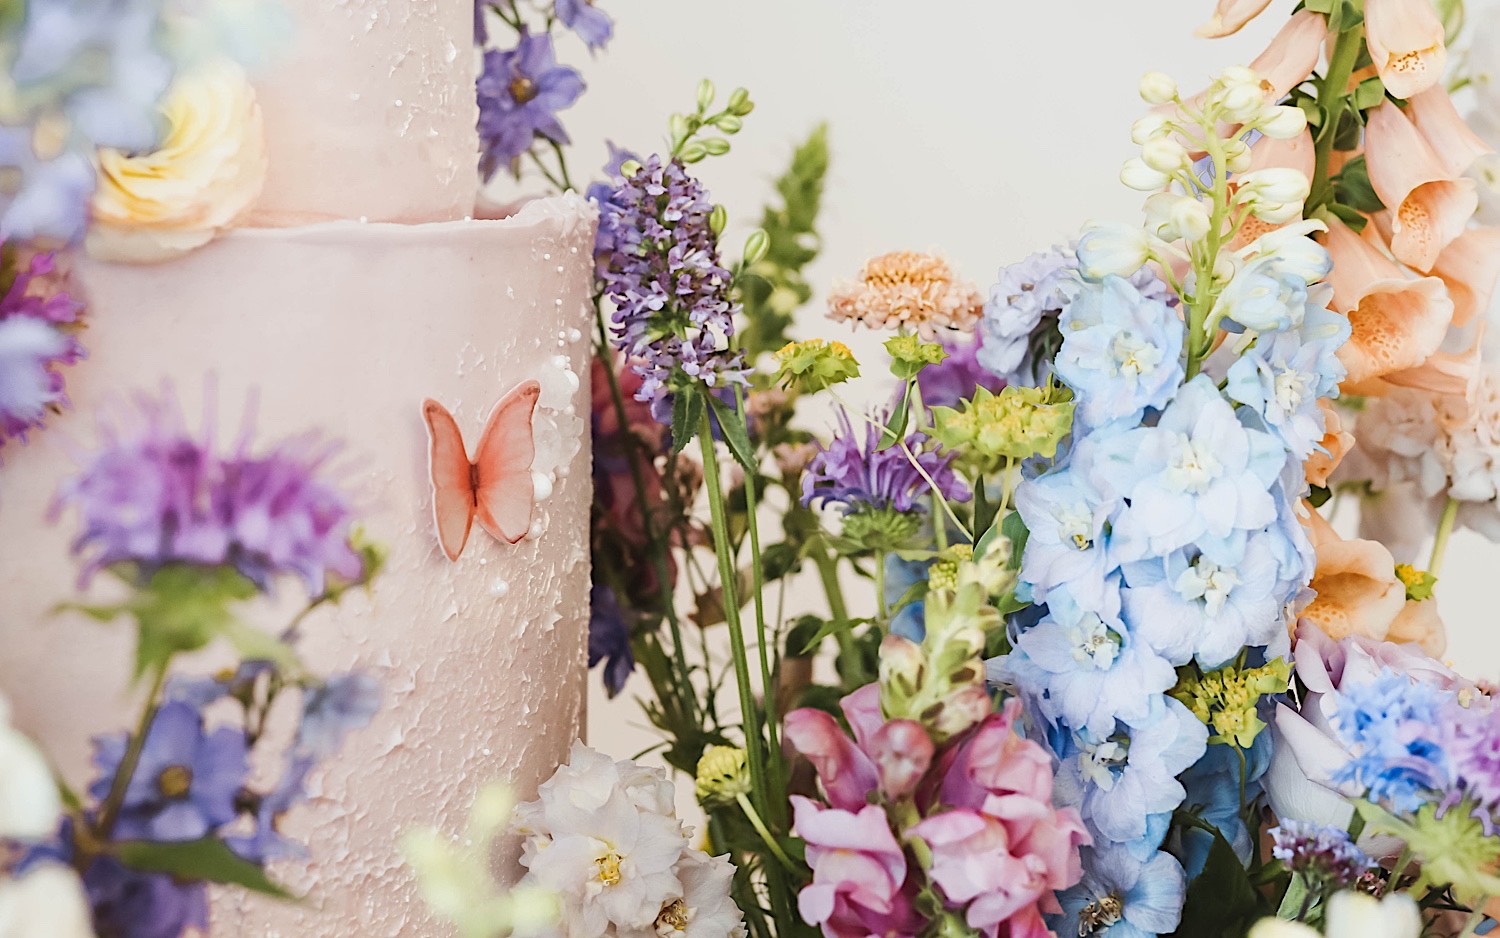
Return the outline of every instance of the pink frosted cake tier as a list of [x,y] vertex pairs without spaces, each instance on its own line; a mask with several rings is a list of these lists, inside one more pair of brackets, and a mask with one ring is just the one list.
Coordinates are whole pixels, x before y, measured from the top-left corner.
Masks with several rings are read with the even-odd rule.
[[[217,390],[220,441],[233,441],[247,393],[258,391],[257,440],[322,428],[348,444],[337,465],[361,501],[368,534],[391,552],[372,594],[356,593],[308,618],[301,648],[316,672],[364,668],[381,680],[385,706],[310,782],[311,799],[288,815],[283,830],[312,848],[310,861],[280,864],[273,872],[309,900],[299,906],[220,895],[214,905],[214,936],[364,937],[442,934],[426,916],[394,843],[402,830],[430,824],[458,833],[480,784],[507,779],[525,797],[552,772],[577,734],[583,701],[589,572],[588,334],[593,208],[574,196],[531,203],[513,219],[405,226],[336,222],[300,228],[237,230],[189,256],[158,266],[81,265],[90,303],[86,341],[92,355],[67,375],[73,409],[28,445],[7,448],[0,490],[0,596],[4,596],[6,640],[0,676],[22,726],[43,740],[75,785],[87,781],[90,734],[122,729],[135,700],[127,686],[132,630],[48,610],[75,592],[76,566],[66,560],[74,520],[48,521],[48,502],[79,451],[95,442],[95,418],[132,392],[171,383],[195,426],[210,378]],[[531,377],[543,383],[537,418],[539,498],[532,533],[512,547],[475,530],[460,561],[449,563],[433,535],[422,400],[431,396],[451,408],[471,448],[489,408],[514,384]],[[289,583],[287,615],[298,599]]]

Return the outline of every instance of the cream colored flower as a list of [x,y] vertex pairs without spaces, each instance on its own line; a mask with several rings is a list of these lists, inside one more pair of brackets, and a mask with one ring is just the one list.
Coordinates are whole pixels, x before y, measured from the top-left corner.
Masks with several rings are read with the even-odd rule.
[[48,938],[94,938],[89,906],[79,876],[70,868],[52,863],[35,868],[22,877],[15,879],[0,879],[0,938],[34,938],[39,935]]
[[1248,938],[1324,938],[1395,938],[1418,938],[1422,931],[1422,919],[1417,906],[1409,895],[1395,892],[1380,900],[1362,893],[1346,891],[1334,894],[1327,904],[1326,931],[1322,934],[1304,924],[1275,918],[1262,919],[1251,930]]
[[0,695],[0,839],[38,840],[54,833],[62,810],[56,783],[45,759],[30,740],[10,725],[9,707],[4,697]]
[[105,148],[98,153],[99,177],[92,208],[94,222],[86,243],[91,254],[106,260],[150,263],[170,259],[209,242],[219,231],[234,224],[249,209],[262,191],[267,165],[262,117],[253,89],[238,66],[219,62],[179,76],[161,106],[168,130],[159,150],[138,155]]
[[857,280],[836,283],[829,299],[829,316],[834,320],[860,323],[870,328],[914,328],[928,340],[943,334],[972,331],[982,312],[983,299],[972,283],[959,280],[946,260],[931,254],[902,251],[874,257],[864,265]]

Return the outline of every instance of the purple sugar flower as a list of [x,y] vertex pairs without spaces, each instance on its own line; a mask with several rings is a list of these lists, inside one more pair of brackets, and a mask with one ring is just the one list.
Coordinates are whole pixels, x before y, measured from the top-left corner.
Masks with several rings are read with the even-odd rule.
[[[168,702],[158,711],[147,732],[141,758],[128,783],[113,834],[120,839],[137,839],[170,842],[198,840],[239,816],[235,802],[248,770],[246,737],[240,729],[222,728],[209,734],[197,709],[180,702]],[[89,791],[96,800],[103,801],[108,795],[125,752],[128,739],[122,734],[95,738],[95,763],[102,773]]]
[[178,938],[190,929],[202,934],[208,928],[208,904],[206,884],[202,882],[182,882],[166,874],[145,873],[129,869],[111,857],[103,856],[94,861],[83,874],[83,884],[92,908],[95,928],[98,934],[110,938]]
[[661,420],[673,384],[685,378],[715,388],[744,381],[746,368],[740,355],[729,348],[738,306],[730,301],[731,273],[720,265],[716,236],[710,225],[711,205],[703,188],[678,162],[665,162],[653,154],[631,178],[623,180],[601,207],[600,228],[612,249],[603,278],[607,295],[614,305],[614,342],[643,380],[635,398],[653,403],[653,413]]
[[593,50],[602,49],[612,37],[613,23],[609,16],[594,6],[594,0],[555,0],[554,9],[559,20],[567,27],[572,30]]
[[1270,832],[1274,842],[1272,854],[1290,869],[1318,882],[1337,888],[1347,887],[1376,864],[1351,841],[1346,831],[1340,828],[1287,818]]
[[[809,461],[803,475],[802,505],[809,506],[818,501],[843,504],[848,513],[871,507],[906,512],[923,509],[919,499],[928,491],[928,483],[899,447],[877,450],[885,420],[882,414],[874,414],[862,434],[856,434],[846,411],[839,412],[839,433]],[[918,432],[906,437],[907,446],[945,499],[963,501],[970,496],[968,487],[951,469],[952,457],[925,450],[926,436]]]
[[258,797],[255,807],[255,828],[247,835],[228,836],[224,841],[232,850],[246,860],[261,865],[271,860],[304,856],[306,852],[302,845],[281,836],[278,827],[281,818],[293,807],[306,797],[304,782],[313,765],[312,758],[303,757],[292,759],[278,784],[271,792]]
[[510,164],[530,149],[535,137],[540,136],[559,144],[571,142],[555,113],[575,103],[586,87],[577,70],[556,64],[551,37],[545,34],[522,34],[516,48],[508,51],[490,50],[485,52],[483,70],[477,82],[480,112],[478,125],[482,148],[481,170],[486,181],[502,166]]
[[227,459],[215,455],[207,441],[190,438],[173,402],[147,400],[143,400],[140,426],[108,431],[104,448],[80,475],[62,485],[57,504],[76,507],[83,525],[73,549],[88,558],[85,577],[103,567],[122,563],[135,564],[146,577],[167,564],[230,565],[264,589],[275,574],[296,574],[314,597],[323,593],[329,573],[353,582],[363,574],[363,561],[349,541],[353,512],[344,496],[317,476],[334,451],[310,435],[283,444],[264,455],[250,455],[246,441]]
[[380,706],[380,687],[371,676],[358,672],[349,672],[332,676],[322,684],[305,690],[302,720],[297,733],[295,750],[300,757],[325,758],[337,752],[347,734],[366,726]]
[[977,388],[983,387],[992,392],[998,392],[1006,386],[1006,380],[987,370],[979,361],[984,343],[981,333],[976,332],[974,341],[943,342],[943,348],[949,355],[943,362],[924,368],[917,376],[924,406],[957,407],[959,401],[972,398]]
[[611,698],[619,694],[636,666],[631,647],[629,631],[624,615],[614,591],[606,586],[596,583],[591,590],[591,611],[588,646],[588,666],[591,668],[604,661],[603,680]]

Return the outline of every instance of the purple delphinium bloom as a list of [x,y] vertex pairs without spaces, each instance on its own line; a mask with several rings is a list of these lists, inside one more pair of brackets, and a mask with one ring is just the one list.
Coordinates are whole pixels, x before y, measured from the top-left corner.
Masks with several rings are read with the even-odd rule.
[[0,301],[0,446],[13,436],[25,440],[28,431],[41,425],[49,412],[67,404],[62,375],[56,367],[71,364],[83,358],[83,351],[74,334],[60,327],[77,322],[82,308],[55,279],[55,256],[44,251],[16,260],[12,282]]
[[298,755],[324,759],[337,751],[348,734],[366,726],[379,708],[381,699],[379,683],[372,677],[359,671],[332,675],[323,684],[305,688],[302,719],[296,737],[295,750]]
[[260,866],[271,860],[304,856],[307,852],[302,845],[281,836],[277,827],[283,815],[306,797],[304,782],[313,765],[311,757],[298,757],[292,759],[275,788],[267,794],[258,796],[254,809],[255,825],[250,834],[225,837],[225,842],[237,855]]
[[561,145],[571,141],[555,113],[574,104],[586,88],[577,70],[556,64],[551,36],[544,34],[522,34],[514,50],[489,50],[484,53],[482,73],[476,82],[480,112],[478,125],[481,141],[481,172],[487,181],[501,167],[511,163],[529,150],[537,135]]
[[603,584],[594,584],[591,589],[591,611],[588,642],[588,666],[592,668],[604,661],[602,676],[604,684],[611,698],[619,694],[635,667],[628,626],[614,591]]
[[[207,733],[200,712],[181,702],[168,702],[160,708],[148,729],[139,762],[127,786],[113,834],[120,839],[140,839],[167,842],[192,841],[203,837],[237,817],[236,798],[248,771],[246,737],[241,730],[226,727]],[[90,788],[91,796],[102,802],[108,795],[128,744],[125,735],[96,737],[94,761],[102,774]]]
[[207,888],[204,882],[182,882],[167,874],[148,873],[131,870],[111,857],[103,856],[92,862],[81,878],[92,909],[96,933],[107,938],[178,938],[191,928],[203,933],[208,927],[208,907]]
[[1411,813],[1452,787],[1451,766],[1438,730],[1454,695],[1427,684],[1415,682],[1406,675],[1386,669],[1372,681],[1340,689],[1332,723],[1341,740],[1355,756],[1333,775],[1333,780],[1340,785],[1350,784],[1367,793],[1369,798],[1402,813]]
[[483,48],[488,42],[488,34],[487,15],[490,4],[487,0],[476,0],[474,7],[474,39],[476,46]]
[[[815,502],[843,504],[846,511],[876,508],[907,512],[923,509],[922,497],[928,490],[928,483],[899,447],[877,450],[885,420],[882,414],[875,414],[862,433],[856,433],[846,412],[841,410],[838,417],[839,431],[809,462],[803,473],[802,505],[811,506]],[[907,446],[936,485],[939,494],[947,500],[964,501],[971,496],[967,486],[951,469],[952,457],[922,449],[928,438],[916,431],[906,438]]]
[[85,576],[114,563],[133,563],[145,577],[174,562],[205,566],[231,565],[264,590],[274,574],[294,574],[302,579],[311,595],[322,595],[329,573],[351,582],[363,574],[363,561],[349,540],[354,515],[346,498],[317,475],[334,451],[311,436],[290,440],[264,455],[250,455],[246,441],[226,459],[215,454],[207,442],[190,438],[173,402],[143,400],[139,426],[107,431],[105,445],[80,475],[63,483],[57,505],[76,507],[83,525],[73,550],[87,557]]
[[559,20],[583,39],[591,50],[602,49],[612,37],[613,23],[609,16],[594,6],[594,0],[555,0],[554,9]]
[[1281,820],[1279,826],[1269,831],[1274,843],[1272,854],[1294,872],[1301,873],[1310,880],[1340,888],[1349,886],[1362,874],[1375,866],[1374,861],[1351,841],[1347,832],[1339,828],[1290,818]]
[[38,238],[51,238],[72,243],[81,240],[87,227],[90,200],[96,183],[96,171],[90,157],[82,153],[66,151],[45,160],[38,156],[33,149],[34,130],[28,126],[0,127],[0,163],[20,178],[21,184],[13,194],[0,195],[0,237],[23,241]]
[[746,381],[743,357],[729,348],[738,306],[730,301],[731,274],[720,263],[716,236],[710,226],[711,204],[703,187],[677,162],[665,162],[653,154],[629,179],[624,179],[601,207],[600,226],[613,245],[603,277],[606,294],[614,306],[612,338],[642,381],[635,398],[653,403],[653,414],[662,419],[662,408],[680,375],[714,389]]
[[979,361],[983,346],[982,336],[977,333],[973,341],[943,342],[943,348],[949,355],[942,363],[927,366],[920,372],[917,379],[924,405],[930,407],[938,406],[957,407],[960,401],[972,398],[977,388],[983,387],[992,392],[998,392],[1006,386],[1005,380],[988,371]]

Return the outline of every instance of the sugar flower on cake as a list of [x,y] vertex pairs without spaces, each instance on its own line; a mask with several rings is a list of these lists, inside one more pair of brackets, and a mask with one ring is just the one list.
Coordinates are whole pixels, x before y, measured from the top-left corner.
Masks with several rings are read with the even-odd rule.
[[871,329],[914,330],[927,339],[972,331],[979,319],[984,303],[974,286],[958,277],[946,260],[936,255],[907,251],[898,251],[872,258],[863,266],[856,280],[835,283],[828,302],[831,319],[859,324]]
[[261,193],[267,167],[263,122],[253,89],[238,65],[215,61],[178,76],[161,106],[167,132],[157,147],[143,151],[103,149],[98,153],[99,181],[93,200],[94,222],[86,242],[91,255],[109,260],[139,262],[164,261],[201,246],[244,216]]
[[29,432],[42,426],[49,415],[67,405],[62,367],[75,363],[85,354],[75,332],[83,306],[69,294],[67,281],[60,273],[58,259],[53,253],[11,248],[1,271],[10,280],[0,301],[0,447],[13,437],[24,441]]
[[561,909],[560,932],[570,938],[654,934],[671,938],[737,938],[745,933],[740,913],[728,896],[733,870],[725,858],[712,858],[688,845],[688,831],[675,816],[674,789],[662,770],[627,761],[615,761],[577,742],[564,765],[539,789],[538,800],[520,805],[515,812],[515,829],[524,839],[521,862],[527,871],[520,883],[521,888],[541,888],[558,897]]

